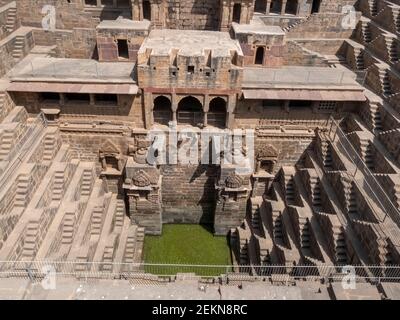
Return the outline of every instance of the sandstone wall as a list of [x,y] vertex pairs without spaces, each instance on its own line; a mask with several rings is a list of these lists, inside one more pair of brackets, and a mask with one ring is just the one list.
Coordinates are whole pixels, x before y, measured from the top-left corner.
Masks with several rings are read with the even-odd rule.
[[214,219],[215,201],[216,197],[214,185],[218,174],[218,167],[214,166],[200,165],[164,165],[161,167],[162,179],[162,215],[163,223],[213,223]]
[[92,19],[90,14],[85,12],[82,0],[71,0],[67,1],[59,0],[17,0],[17,8],[19,16],[20,16],[22,25],[41,28],[44,15],[42,13],[43,6],[49,5],[54,6],[56,11],[56,29],[71,29],[79,27],[86,28],[94,28],[97,23],[95,19]]
[[63,58],[70,58],[85,59],[96,58],[96,33],[95,29],[85,28],[75,28],[72,30],[57,30],[53,32],[46,31],[42,29],[34,29],[33,32],[36,45],[50,46],[57,45],[55,50],[56,54],[56,57]]
[[[0,43],[0,77],[7,73],[7,72],[13,68],[13,66],[17,64],[18,60],[14,59],[13,52],[16,40],[16,37],[12,38],[3,39]],[[29,32],[24,35],[24,45],[22,54],[23,56],[27,55],[29,51],[33,48],[34,44],[33,33]]]
[[101,61],[119,61],[118,52],[118,44],[116,43],[116,39],[128,39],[129,60],[136,61],[137,57],[137,53],[146,36],[148,35],[148,30],[139,30],[135,31],[131,30],[124,30],[102,29],[97,32],[97,44],[99,59]]
[[188,30],[216,30],[219,28],[220,20],[220,1],[216,0],[168,0],[167,26],[168,28]]

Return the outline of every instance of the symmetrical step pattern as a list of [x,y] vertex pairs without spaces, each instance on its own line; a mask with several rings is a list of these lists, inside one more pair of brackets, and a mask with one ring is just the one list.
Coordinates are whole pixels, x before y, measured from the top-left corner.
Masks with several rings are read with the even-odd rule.
[[83,175],[81,183],[81,196],[89,196],[92,189],[93,181],[93,174],[92,170],[88,169],[85,169]]
[[5,132],[4,132],[1,138],[0,155],[0,161],[1,161],[5,160],[8,156],[15,142],[14,139],[14,133],[12,132],[7,131]]
[[91,225],[91,235],[100,235],[101,230],[103,221],[103,215],[104,211],[103,207],[95,207],[92,214]]
[[8,11],[6,23],[6,31],[10,33],[14,31],[16,23],[17,17],[17,8],[11,7],[13,8],[9,8]]
[[125,207],[124,200],[122,199],[117,199],[117,203],[115,217],[115,221],[114,228],[122,228],[124,222],[125,212]]
[[341,227],[334,227],[333,231],[333,235],[335,244],[335,253],[336,263],[339,264],[344,264],[348,263],[347,253],[345,236],[343,231]]
[[12,55],[15,60],[19,60],[20,59],[24,56],[25,38],[24,36],[16,36],[13,50]]
[[27,226],[27,228],[25,234],[24,243],[22,253],[22,258],[26,259],[30,259],[34,257],[36,250],[36,245],[39,228],[39,222],[37,221],[30,221]]
[[52,194],[52,200],[55,201],[59,201],[63,198],[65,180],[64,173],[63,171],[56,171],[54,176]]
[[63,220],[62,233],[62,244],[70,245],[72,242],[74,234],[75,226],[75,214],[72,212],[66,212],[66,213]]

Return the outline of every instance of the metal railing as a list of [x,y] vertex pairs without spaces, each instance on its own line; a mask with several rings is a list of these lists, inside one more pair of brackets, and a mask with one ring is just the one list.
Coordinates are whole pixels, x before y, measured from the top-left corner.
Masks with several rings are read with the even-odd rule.
[[[339,123],[331,117],[329,120],[330,123],[328,136],[331,143],[339,149],[345,157],[354,164],[354,172],[349,172],[353,177],[360,185],[360,186],[383,211],[386,216],[382,219],[383,223],[388,215],[400,227],[400,211],[387,194],[374,175],[369,169],[352,144],[340,127]],[[357,173],[362,173],[362,175],[357,175]]]
[[344,266],[322,265],[301,265],[295,266],[273,265],[195,265],[173,264],[95,262],[65,261],[0,261],[0,279],[12,277],[17,278],[41,279],[50,273],[62,277],[102,279],[146,279],[156,281],[163,281],[168,277],[170,282],[178,277],[189,278],[209,278],[221,281],[250,281],[270,279],[274,281],[341,281],[350,274],[356,282],[400,282],[400,266]]

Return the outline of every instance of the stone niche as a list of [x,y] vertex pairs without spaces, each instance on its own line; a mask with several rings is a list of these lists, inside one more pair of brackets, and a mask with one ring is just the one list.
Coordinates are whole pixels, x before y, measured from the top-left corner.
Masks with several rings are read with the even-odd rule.
[[219,178],[216,183],[217,199],[214,224],[214,230],[216,235],[227,235],[230,229],[239,226],[245,217],[248,200],[251,192],[251,172],[242,171],[243,167],[234,161],[230,164],[221,164],[221,169]]
[[147,149],[139,146],[133,157],[128,158],[125,168],[125,177],[123,186],[129,205],[129,214],[132,221],[145,229],[146,234],[158,235],[162,233],[161,198],[161,176],[159,171],[155,165],[149,165],[146,159],[147,155]]
[[278,153],[277,149],[270,145],[266,145],[261,149],[257,151],[256,158],[256,166],[254,174],[252,176],[252,197],[260,196],[264,195],[268,190],[275,176],[274,174],[276,163],[277,163]]
[[101,22],[96,28],[97,36],[97,46],[99,61],[137,61],[137,53],[145,38],[148,36],[151,24],[148,20],[140,21],[136,21],[121,18],[114,20],[106,20]]
[[244,58],[244,65],[247,66],[270,67],[279,67],[283,65],[284,60],[283,56],[285,44],[285,32],[278,26],[267,26],[260,23],[252,22],[251,24],[245,25],[234,24],[232,28],[235,37],[239,42],[243,52]]

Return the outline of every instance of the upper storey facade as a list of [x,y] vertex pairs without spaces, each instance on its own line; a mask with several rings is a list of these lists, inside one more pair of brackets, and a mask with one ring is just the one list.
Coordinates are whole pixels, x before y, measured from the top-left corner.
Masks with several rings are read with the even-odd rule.
[[249,24],[255,14],[268,16],[272,18],[289,18],[304,17],[317,12],[341,12],[343,5],[354,5],[355,0],[232,0],[187,0],[183,1],[175,0],[17,0],[17,6],[22,25],[41,27],[43,18],[46,14],[41,12],[45,6],[52,5],[56,10],[56,29],[95,28],[102,20],[114,20],[118,17],[122,17],[136,21],[147,20],[151,21],[153,28],[160,28],[190,30],[204,30],[227,31],[233,23]]

